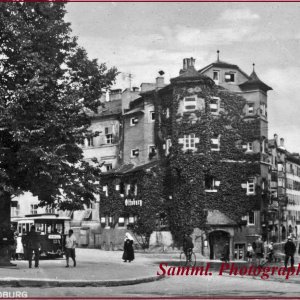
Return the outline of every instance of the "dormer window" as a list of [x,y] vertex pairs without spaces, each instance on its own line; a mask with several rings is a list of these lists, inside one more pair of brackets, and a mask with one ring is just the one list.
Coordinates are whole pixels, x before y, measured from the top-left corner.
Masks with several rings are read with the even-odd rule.
[[191,96],[193,97],[185,97],[184,100],[184,111],[188,112],[189,111],[194,111],[196,108],[197,101],[197,97],[195,96]]
[[225,82],[235,82],[235,73],[230,72],[226,72],[225,75]]

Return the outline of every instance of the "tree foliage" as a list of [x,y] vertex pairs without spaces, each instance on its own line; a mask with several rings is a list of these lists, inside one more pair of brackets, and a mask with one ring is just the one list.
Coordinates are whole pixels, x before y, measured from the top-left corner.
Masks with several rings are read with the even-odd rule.
[[96,164],[92,166],[83,160],[83,153],[80,145],[86,137],[92,134],[88,129],[90,125],[89,112],[96,110],[100,103],[99,99],[103,90],[112,84],[117,73],[115,68],[107,69],[105,64],[98,64],[97,60],[90,60],[85,50],[78,45],[76,38],[72,36],[70,24],[64,21],[65,12],[65,4],[61,2],[17,2],[15,3],[0,3],[0,150],[0,188],[2,192],[13,194],[25,191],[30,191],[40,199],[42,205],[48,205],[62,209],[80,209],[84,204],[94,199],[94,194],[98,192],[99,169]]

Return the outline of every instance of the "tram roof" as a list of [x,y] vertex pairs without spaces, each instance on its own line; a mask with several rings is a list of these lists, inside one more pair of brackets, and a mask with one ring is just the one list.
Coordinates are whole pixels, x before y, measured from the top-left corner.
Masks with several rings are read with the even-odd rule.
[[33,215],[25,215],[25,217],[15,217],[11,218],[11,221],[14,222],[22,221],[39,220],[47,221],[58,220],[63,220],[67,221],[70,220],[70,217],[62,216],[60,216],[56,214],[37,214]]

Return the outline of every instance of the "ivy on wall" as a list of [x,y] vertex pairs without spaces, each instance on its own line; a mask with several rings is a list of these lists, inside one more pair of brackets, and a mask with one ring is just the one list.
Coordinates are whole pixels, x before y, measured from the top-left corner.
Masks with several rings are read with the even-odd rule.
[[[260,176],[260,153],[246,153],[242,146],[256,140],[260,141],[260,122],[258,118],[245,119],[243,112],[246,103],[245,99],[237,95],[218,88],[193,82],[194,83],[179,84],[174,86],[173,90],[163,91],[156,96],[156,110],[160,117],[156,121],[156,141],[160,155],[166,160],[168,183],[166,205],[169,217],[170,228],[176,240],[180,242],[184,233],[191,233],[194,227],[205,228],[206,224],[206,210],[218,210],[237,222],[252,209],[260,209],[261,198],[259,185],[257,186],[255,196],[246,196],[246,189],[241,186],[251,177]],[[205,101],[205,108],[191,112],[177,112],[185,96],[195,95]],[[192,133],[200,140],[196,145],[196,151],[183,151],[183,144],[178,142],[183,136]],[[220,182],[216,192],[210,193],[205,191],[205,176],[212,176]],[[211,97],[220,97],[218,116],[210,113],[210,105]],[[211,139],[216,135],[220,136],[220,151],[212,151]],[[172,146],[169,155],[165,158],[165,142],[167,138],[171,139]]]
[[[239,224],[242,217],[252,210],[259,210],[262,200],[260,185],[256,185],[256,195],[246,196],[245,185],[249,178],[255,177],[259,178],[261,173],[260,166],[261,153],[246,152],[243,146],[250,142],[262,140],[260,132],[260,119],[255,116],[246,119],[243,112],[246,102],[244,98],[209,84],[194,81],[181,84],[173,84],[152,94],[155,105],[155,141],[160,159],[157,165],[134,172],[123,174],[112,173],[102,175],[101,186],[108,185],[108,197],[103,191],[100,198],[100,208],[101,216],[113,216],[116,224],[120,216],[138,215],[137,222],[131,227],[135,234],[146,236],[146,246],[148,245],[150,235],[156,228],[157,217],[164,212],[168,217],[169,227],[176,241],[180,244],[185,232],[190,234],[194,228],[207,228],[207,210],[218,210]],[[187,96],[195,95],[205,101],[203,109],[187,113],[178,111],[181,101]],[[183,136],[192,133],[199,139],[195,151],[183,151],[183,144],[178,142]],[[205,181],[207,176],[212,176],[220,183],[214,192],[205,192]],[[115,187],[122,182],[131,185],[129,194],[122,197]],[[213,114],[210,110],[211,97],[220,97],[218,116]],[[216,135],[220,137],[220,151],[212,151],[211,139]],[[124,198],[142,200],[142,206],[125,206]],[[169,155],[165,156],[166,139],[170,139],[172,144]],[[137,183],[137,195],[134,194],[134,187]]]
[[[162,167],[158,164],[149,168],[126,174],[103,174],[101,182],[102,188],[100,199],[100,212],[101,216],[112,216],[116,226],[119,217],[130,216],[130,215],[137,216],[137,221],[129,227],[136,235],[143,236],[145,247],[149,247],[149,240],[151,233],[155,230],[157,217],[163,210],[163,184],[164,172]],[[130,189],[128,195],[122,196],[122,192],[116,190],[116,185],[122,186],[122,184],[130,184]],[[142,206],[125,206],[125,199],[138,200],[142,200]],[[103,191],[103,186],[108,186],[108,195],[107,197]],[[135,186],[137,186],[137,193],[135,196]]]

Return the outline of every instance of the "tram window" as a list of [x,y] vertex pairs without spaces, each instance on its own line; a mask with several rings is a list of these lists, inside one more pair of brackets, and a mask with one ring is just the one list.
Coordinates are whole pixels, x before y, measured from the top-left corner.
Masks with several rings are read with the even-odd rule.
[[36,224],[36,231],[40,232],[44,230],[42,230],[43,228],[43,224]]

